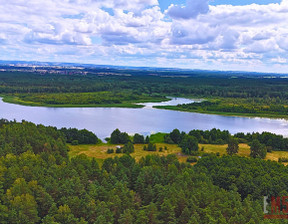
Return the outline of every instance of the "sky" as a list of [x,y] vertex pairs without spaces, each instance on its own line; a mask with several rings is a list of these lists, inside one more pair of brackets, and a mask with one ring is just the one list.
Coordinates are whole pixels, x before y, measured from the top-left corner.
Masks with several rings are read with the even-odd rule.
[[162,67],[196,69],[250,71],[288,73],[288,0],[153,0],[8,0],[0,0],[0,60],[38,61],[49,62],[63,62],[110,65]]

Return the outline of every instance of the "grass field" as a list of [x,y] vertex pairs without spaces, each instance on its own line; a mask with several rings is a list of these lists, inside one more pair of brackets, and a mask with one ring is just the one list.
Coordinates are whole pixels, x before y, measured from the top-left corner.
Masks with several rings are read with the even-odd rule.
[[[112,149],[116,150],[117,145],[103,144],[98,145],[79,145],[75,146],[69,145],[70,151],[69,153],[71,157],[81,154],[85,154],[89,157],[93,157],[101,164],[105,159],[123,155],[124,154],[117,154],[115,153],[111,154],[107,154],[107,149]],[[137,160],[138,162],[140,158],[145,156],[154,154],[155,155],[166,156],[170,154],[175,154],[180,162],[186,162],[187,156],[182,154],[180,148],[176,145],[161,143],[156,143],[157,151],[161,146],[163,149],[167,146],[167,150],[163,150],[163,152],[158,152],[160,151],[154,152],[144,151],[143,148],[144,145],[138,144],[134,145],[135,147],[135,152],[130,155]],[[204,151],[199,153],[218,153],[221,155],[227,155],[226,151],[227,145],[219,145],[203,144],[199,144],[199,150],[204,146]],[[282,157],[288,158],[288,152],[280,151],[274,151],[271,153],[267,153],[266,160],[278,161],[279,158]],[[246,144],[239,144],[239,149],[238,156],[249,157],[250,153],[250,147]],[[282,163],[287,165],[288,163]]]

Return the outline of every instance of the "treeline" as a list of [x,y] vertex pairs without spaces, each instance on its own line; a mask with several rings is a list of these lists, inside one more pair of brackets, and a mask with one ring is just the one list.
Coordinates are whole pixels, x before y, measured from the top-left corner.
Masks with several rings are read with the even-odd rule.
[[141,102],[157,100],[161,101],[162,100],[166,100],[165,96],[160,97],[159,95],[155,95],[151,96],[143,94],[136,94],[135,92],[126,90],[120,91],[113,90],[109,91],[92,92],[76,93],[48,93],[50,94],[45,93],[41,94],[17,94],[16,96],[20,98],[21,100],[31,102],[43,104],[62,105],[88,105],[92,104],[98,105],[121,104],[129,103],[134,102],[141,101]]
[[[14,94],[19,93],[34,94],[35,100],[40,99],[43,93],[85,93],[100,92],[104,91],[121,93],[127,91],[131,91],[135,95],[164,96],[171,95],[182,96],[180,95],[190,96],[228,98],[246,99],[259,102],[263,100],[272,105],[287,105],[288,93],[288,80],[279,78],[267,79],[259,77],[256,78],[251,76],[232,78],[232,75],[212,75],[208,73],[199,74],[191,72],[186,74],[185,72],[153,72],[154,76],[149,72],[145,71],[121,70],[112,71],[114,75],[103,75],[103,71],[95,69],[88,72],[87,76],[74,74],[69,75],[51,74],[41,75],[37,73],[11,72],[0,72],[0,94],[5,94],[9,93]],[[73,97],[69,99],[73,102]],[[111,74],[111,71],[105,71]],[[58,96],[54,95],[55,99]]]
[[239,142],[247,143],[245,142],[251,142],[256,139],[262,144],[264,144],[267,148],[269,152],[269,150],[280,151],[288,151],[288,138],[285,138],[281,135],[277,135],[272,133],[266,132],[262,132],[264,133],[248,133],[246,134],[242,133],[238,133],[233,136],[239,140]]
[[93,133],[85,129],[79,130],[75,128],[62,128],[61,127],[60,132],[62,132],[66,138],[66,142],[74,145],[83,144],[97,144],[99,140],[97,136]]
[[283,136],[267,132],[259,133],[258,132],[254,133],[239,133],[232,135],[226,130],[222,131],[214,128],[214,129],[204,131],[200,130],[193,130],[186,134],[185,132],[181,132],[177,129],[174,129],[171,133],[164,135],[164,142],[170,144],[180,144],[184,140],[185,136],[192,136],[196,139],[198,143],[205,144],[228,144],[230,139],[234,138],[240,143],[248,143],[248,144],[253,142],[253,140],[258,140],[259,142],[267,147],[268,152],[273,150],[276,151],[288,151],[288,138],[284,138]]
[[[219,129],[214,128],[214,129],[204,131],[200,130],[191,130],[187,135],[192,136],[196,138],[199,143],[204,144],[227,144],[229,139],[230,137],[231,139],[231,134],[226,130],[222,131]],[[181,132],[177,129],[174,129],[172,132],[164,136],[164,142],[170,144],[177,144],[181,143],[181,142],[187,134],[184,132],[179,133]]]
[[46,127],[42,125],[36,125],[30,122],[23,121],[19,123],[15,121],[8,121],[2,119],[0,122],[0,156],[4,156],[8,154],[19,155],[27,151],[30,151],[36,154],[40,154],[47,157],[52,153],[57,163],[62,163],[63,159],[68,160],[68,148],[66,145],[66,141],[65,136],[54,127]]
[[[3,135],[3,141],[7,143],[4,144],[9,152],[10,142],[13,147],[15,145],[18,151],[23,149],[22,145],[26,145],[26,139],[30,139],[34,147],[36,143],[41,145],[45,141],[45,137],[48,134],[46,133],[53,134],[55,140],[60,140],[65,143],[71,143],[75,145],[80,144],[97,144],[99,140],[97,136],[93,133],[85,129],[79,130],[75,128],[64,128],[58,129],[55,127],[45,127],[42,125],[36,125],[30,122],[24,121],[24,120],[20,123],[13,121],[9,121],[5,119],[0,119],[0,128],[3,127],[2,133],[0,131],[0,136]],[[14,141],[9,135],[14,132],[20,136]],[[26,127],[29,128],[31,133],[27,133],[25,130]],[[49,151],[51,146],[48,145]],[[34,131],[31,131],[33,127]],[[1,136],[0,139],[1,142]]]
[[177,108],[188,111],[211,112],[222,112],[229,113],[264,114],[275,114],[288,115],[288,108],[286,102],[284,106],[282,103],[276,103],[271,100],[270,101],[266,100],[265,102],[260,103],[252,102],[248,102],[248,100],[244,100],[236,102],[235,101],[234,103],[235,99],[226,99],[220,101],[220,100],[213,102],[208,101],[204,101],[199,103],[195,103],[178,105]]

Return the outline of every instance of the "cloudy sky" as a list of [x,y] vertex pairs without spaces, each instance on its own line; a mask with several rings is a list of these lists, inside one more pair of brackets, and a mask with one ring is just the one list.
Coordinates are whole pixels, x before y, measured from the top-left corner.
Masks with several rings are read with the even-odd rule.
[[266,71],[273,72],[288,72],[288,0],[173,0],[39,0],[0,0],[0,60],[30,60],[60,62],[72,62],[113,65],[172,67],[199,69]]

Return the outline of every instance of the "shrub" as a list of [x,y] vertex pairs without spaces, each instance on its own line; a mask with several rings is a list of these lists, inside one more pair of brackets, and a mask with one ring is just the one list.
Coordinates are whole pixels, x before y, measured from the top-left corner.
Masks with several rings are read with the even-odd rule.
[[156,145],[151,143],[149,143],[147,149],[147,151],[157,151]]
[[117,155],[118,154],[122,153],[122,148],[117,148],[116,151]]
[[201,154],[197,151],[191,151],[190,155],[193,156],[199,156]]
[[114,149],[108,149],[107,152],[107,154],[113,154],[114,153]]
[[79,144],[78,140],[74,140],[70,143],[73,145],[78,145]]
[[131,142],[129,142],[125,144],[123,148],[123,153],[125,153],[129,154],[134,152],[135,151],[134,146]]
[[288,158],[282,157],[283,158],[279,158],[278,161],[279,162],[288,162]]
[[190,163],[194,163],[198,161],[198,159],[194,157],[189,156],[187,159],[187,162]]

